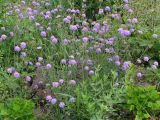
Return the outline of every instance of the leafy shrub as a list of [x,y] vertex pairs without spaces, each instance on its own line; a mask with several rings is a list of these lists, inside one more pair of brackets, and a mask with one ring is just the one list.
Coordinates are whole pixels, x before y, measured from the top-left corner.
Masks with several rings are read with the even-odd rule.
[[145,118],[155,117],[154,116],[156,112],[157,114],[157,110],[159,110],[160,106],[160,98],[159,94],[156,89],[155,86],[146,86],[148,87],[140,86],[136,86],[132,84],[128,84],[127,86],[126,84],[126,95],[125,97],[127,101],[127,109],[128,107],[131,112],[132,110],[135,115],[135,120],[141,120]]
[[28,100],[20,98],[14,98],[10,100],[9,103],[6,104],[8,105],[0,104],[0,117],[7,120],[9,119],[10,120],[33,120],[35,119],[33,114],[34,104],[34,103]]

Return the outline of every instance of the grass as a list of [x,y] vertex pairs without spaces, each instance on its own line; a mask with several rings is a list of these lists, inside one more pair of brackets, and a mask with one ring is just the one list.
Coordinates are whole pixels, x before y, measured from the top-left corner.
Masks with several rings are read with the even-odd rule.
[[[81,14],[74,14],[66,12],[66,8],[74,8],[74,3],[76,0],[66,2],[62,0],[49,1],[52,5],[47,7],[43,1],[36,0],[42,5],[39,7],[34,7],[31,2],[26,0],[26,5],[20,4],[20,1],[5,1],[1,0],[2,9],[0,23],[1,28],[0,35],[5,34],[7,35],[7,40],[1,40],[0,45],[0,64],[1,68],[0,73],[0,91],[1,95],[0,100],[0,105],[7,108],[12,103],[16,110],[15,109],[16,114],[21,105],[10,102],[11,100],[15,101],[17,100],[13,98],[24,99],[23,104],[34,105],[33,113],[29,111],[34,118],[26,118],[27,113],[17,114],[17,119],[22,120],[36,119],[43,120],[64,120],[130,120],[135,118],[135,120],[150,119],[159,119],[159,110],[153,106],[159,106],[159,97],[157,97],[159,89],[160,71],[159,66],[152,66],[156,62],[160,62],[160,56],[159,48],[160,24],[159,22],[160,0],[135,0],[129,1],[129,5],[133,9],[134,13],[130,14],[125,10],[122,9],[122,3],[116,0],[116,2],[112,1],[97,2],[97,4],[87,2],[90,6],[89,10],[96,12],[93,15],[89,13],[86,19]],[[91,32],[93,27],[91,26],[92,19],[88,19],[88,17],[95,19],[100,23],[102,28],[104,20],[107,20],[110,30],[104,34]],[[98,8],[104,7],[109,4],[113,13],[123,14],[122,20],[121,18],[114,19],[110,17],[111,13],[106,13],[102,15],[95,14],[98,10]],[[116,31],[121,27],[124,29],[129,30],[130,28],[128,24],[135,30],[129,37],[123,37]],[[9,9],[15,11],[13,6],[18,5],[24,15],[24,20],[19,19],[19,13],[13,12],[12,16],[7,16],[6,13]],[[6,111],[6,109],[2,109],[0,112],[0,119],[14,119],[12,113]],[[34,21],[30,20],[26,14],[27,8],[38,9],[38,14],[34,15]],[[39,15],[53,9],[58,12],[53,13],[51,19],[45,19]],[[19,46],[24,41],[28,46],[19,52],[14,51],[15,46]],[[127,23],[127,18],[138,18],[138,24]],[[64,18],[71,15],[71,20],[69,24],[64,24]],[[79,28],[75,31],[71,30],[69,25],[74,25],[79,24]],[[85,13],[86,8],[81,8],[79,3],[83,1],[77,1],[76,7],[81,9],[81,11]],[[14,67],[14,72],[11,74],[6,72],[9,67]],[[57,99],[55,104],[48,100],[50,96]],[[84,33],[80,30],[86,26],[90,32]],[[76,60],[76,65],[69,65],[69,60]],[[54,36],[59,41],[56,43],[52,42],[51,36]],[[15,70],[20,73],[20,77],[16,78],[14,74]],[[149,56],[149,63],[143,60],[145,56]],[[41,31],[46,31],[46,37],[41,36]],[[151,98],[145,96],[148,92],[153,94]],[[88,37],[89,41],[85,43],[83,42],[84,37]],[[14,38],[9,35],[10,31],[14,31]],[[152,37],[153,33],[158,35],[157,40]],[[110,44],[104,44],[105,40],[109,39]],[[137,34],[138,30],[142,30],[144,34]],[[64,39],[67,39],[68,44],[64,46]],[[143,63],[138,63],[136,62],[139,57]],[[142,73],[142,77],[137,77],[137,73]],[[107,53],[108,49],[110,51],[114,50],[114,53]],[[66,60],[64,65],[60,63],[62,60]],[[65,107],[59,104],[64,101]],[[44,59],[42,61],[38,60],[40,56]],[[36,26],[35,23],[40,23],[40,27]],[[21,56],[25,52],[27,56]],[[122,70],[122,67],[126,67],[126,70]],[[30,77],[31,80],[27,80],[26,77]],[[133,89],[128,89],[134,86],[137,86]],[[42,47],[42,49],[37,49],[37,47]],[[26,106],[23,111],[27,111]],[[47,68],[48,63],[51,67]],[[118,65],[117,61],[122,64]],[[106,62],[111,59],[113,61]],[[40,63],[40,67],[36,66]],[[28,99],[31,103],[27,103]],[[60,4],[62,6],[56,6]],[[157,67],[157,69],[152,68]]]

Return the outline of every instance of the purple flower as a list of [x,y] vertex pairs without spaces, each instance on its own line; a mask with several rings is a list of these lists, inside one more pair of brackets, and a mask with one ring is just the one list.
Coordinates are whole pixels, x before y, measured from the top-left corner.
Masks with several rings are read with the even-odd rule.
[[46,32],[44,31],[41,32],[41,37],[45,38],[46,36]]
[[56,104],[57,100],[58,99],[55,98],[51,99],[51,104],[54,104],[52,105]]
[[67,24],[68,23],[70,23],[70,19],[66,18],[65,19],[64,17],[63,22]]
[[25,49],[26,47],[26,43],[25,42],[21,42],[20,45],[21,49]]
[[125,4],[123,7],[124,9],[129,10],[129,8],[128,4]]
[[158,65],[159,65],[157,61],[156,62],[155,60],[154,65],[158,67]]
[[72,103],[73,103],[77,100],[76,99],[72,97],[68,100]]
[[13,73],[13,75],[15,78],[19,78],[20,77],[20,73],[16,71]]
[[59,81],[60,84],[63,84],[64,82],[63,78],[62,80],[61,78]]
[[97,54],[101,53],[101,48],[97,48],[96,51]]
[[122,29],[124,28],[119,28],[118,30],[119,34],[123,37],[132,35],[131,34],[131,32],[127,30]]
[[19,13],[20,11],[20,9],[15,9],[15,12]]
[[57,38],[54,37],[54,36],[50,36],[52,37],[50,38],[53,44],[57,44],[58,41]]
[[82,32],[86,33],[87,31],[88,33],[88,29],[89,28],[86,27],[82,28]]
[[137,18],[133,18],[132,21],[132,23],[137,23],[138,22]]
[[72,59],[68,61],[68,64],[71,65],[76,65],[77,64],[76,60]]
[[118,66],[120,66],[121,62],[120,64],[120,61],[115,61],[115,65]]
[[14,33],[12,32],[10,32],[10,36],[13,37],[14,35]]
[[20,52],[21,50],[22,49],[18,46],[15,46],[14,49],[15,52]]
[[29,82],[29,80],[30,82],[32,78],[30,76],[26,76],[25,79],[25,80]]
[[122,70],[126,70],[130,65],[132,63],[129,61],[125,61],[127,62],[124,62],[122,66]]
[[42,57],[38,57],[38,60],[39,62],[44,60],[43,59]]
[[48,70],[52,68],[52,65],[50,64],[48,64],[44,67]]
[[63,41],[63,45],[67,45],[69,42],[69,40],[65,39]]
[[153,65],[151,66],[153,70],[156,70],[157,68],[157,66],[155,65]]
[[52,86],[55,88],[59,87],[59,82],[52,82]]
[[77,25],[70,25],[70,30],[74,31],[78,30],[78,29]]
[[88,74],[91,75],[95,74],[94,73],[93,69],[92,71],[91,69]]
[[64,102],[60,102],[59,105],[60,108],[64,108],[65,107],[65,103]]
[[90,69],[88,68],[90,67],[86,66],[85,65],[84,70],[88,71]]
[[106,12],[109,12],[110,11],[110,7],[108,6],[106,6],[105,9]]
[[11,67],[7,69],[7,73],[12,74],[14,70],[14,69],[15,68]]
[[139,78],[143,77],[142,76],[142,73],[139,72],[135,75]]
[[8,39],[7,38],[7,37],[4,33],[2,36],[1,34],[1,39],[4,40]]
[[86,37],[85,37],[82,39],[84,43],[87,43],[89,39]]
[[20,57],[21,58],[27,57],[26,56],[26,52],[21,52]]
[[158,39],[158,35],[157,34],[153,34],[152,37],[156,39],[157,37]]
[[46,98],[47,101],[51,101],[52,99],[51,95],[47,95]]
[[66,64],[66,60],[64,59],[62,59],[60,63],[62,64]]
[[98,14],[103,14],[104,13],[103,9],[99,9]]
[[122,0],[126,3],[128,3],[128,0]]
[[74,80],[70,80],[69,83],[71,85],[76,85],[76,81]]
[[149,61],[149,57],[145,56],[144,59],[145,62],[148,62]]
[[36,67],[40,67],[41,65],[41,63],[40,62],[36,62]]

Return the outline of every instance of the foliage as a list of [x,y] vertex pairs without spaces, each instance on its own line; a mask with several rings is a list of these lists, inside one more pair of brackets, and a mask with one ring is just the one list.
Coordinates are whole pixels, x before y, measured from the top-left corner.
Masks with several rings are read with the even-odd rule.
[[159,91],[158,93],[155,86],[146,86],[148,87],[141,86],[137,86],[130,83],[131,84],[126,84],[125,88],[125,92],[126,92],[125,98],[127,102],[127,108],[135,114],[135,120],[141,120],[145,118],[148,118],[155,117],[156,113],[158,113],[158,111],[160,107],[160,98]]
[[4,104],[0,104],[1,109],[0,112],[1,118],[7,120],[11,120],[9,119],[16,120],[33,120],[35,119],[33,114],[34,104],[34,103],[29,100],[24,99],[20,98],[13,98],[9,100],[8,103]]

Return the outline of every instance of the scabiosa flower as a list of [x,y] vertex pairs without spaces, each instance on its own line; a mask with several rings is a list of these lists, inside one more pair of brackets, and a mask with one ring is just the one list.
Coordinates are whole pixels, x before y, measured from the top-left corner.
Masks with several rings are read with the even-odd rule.
[[54,104],[52,105],[56,104],[57,100],[58,99],[55,98],[51,99],[51,104]]
[[64,65],[65,64],[67,63],[65,59],[63,59],[59,62]]
[[137,78],[142,78],[142,73],[140,72],[139,71],[136,75]]
[[48,64],[44,67],[48,70],[52,68],[52,65],[50,64]]
[[122,29],[124,28],[119,28],[118,30],[119,34],[123,37],[132,35],[131,34],[131,32],[127,30]]
[[61,85],[65,82],[64,81],[63,79],[60,79],[59,82]]
[[47,101],[51,101],[52,99],[51,95],[47,95],[46,98]]
[[71,85],[76,85],[76,81],[74,80],[70,80],[69,83]]
[[70,23],[70,19],[66,18],[65,19],[64,17],[63,22],[67,24]]
[[156,39],[157,37],[158,39],[158,35],[157,34],[153,34],[152,37]]
[[115,65],[118,66],[120,66],[121,62],[120,64],[120,61],[115,61]]
[[86,37],[85,37],[81,39],[84,41],[82,42],[87,43],[89,39]]
[[36,22],[35,25],[37,27],[41,26],[39,25],[41,24]]
[[26,52],[21,52],[20,57],[21,58],[27,57],[26,56]]
[[129,10],[129,8],[128,4],[125,4],[123,7],[124,9]]
[[84,33],[88,32],[88,28],[87,27],[83,27],[82,30],[83,34]]
[[96,51],[97,54],[101,53],[101,48],[97,48]]
[[52,87],[56,88],[59,87],[59,82],[52,82]]
[[40,62],[36,62],[36,67],[40,67],[41,65],[41,63]]
[[137,23],[138,22],[137,18],[133,18],[132,21],[132,23]]
[[78,29],[77,25],[70,25],[70,30],[74,31],[78,30]]
[[38,57],[37,59],[39,62],[43,61],[43,58],[42,57]]
[[32,78],[30,76],[26,76],[25,79],[26,81],[30,82]]
[[91,65],[92,67],[93,63],[92,60],[87,60],[87,65]]
[[47,27],[47,31],[51,31],[51,27]]
[[41,31],[41,37],[45,38],[46,36],[46,32],[45,31]]
[[93,69],[92,71],[91,69],[88,73],[89,75],[93,75],[94,73]]
[[60,102],[59,105],[60,108],[64,108],[65,107],[65,103],[64,102]]
[[122,70],[126,70],[130,65],[132,63],[129,61],[125,61],[127,62],[124,62],[122,66]]
[[148,62],[149,61],[149,57],[145,56],[144,59],[145,62]]
[[34,19],[34,16],[29,16],[29,20],[32,21],[34,21],[35,17]]
[[137,62],[139,64],[143,63],[142,62],[138,57]]
[[20,9],[16,8],[18,9],[15,9],[15,12],[20,13],[21,12]]
[[65,39],[63,41],[63,45],[67,45],[69,42],[69,40]]
[[128,3],[128,0],[122,0],[126,3]]
[[50,38],[53,44],[57,44],[58,41],[57,38],[54,37],[54,36],[50,36],[52,37]]
[[15,78],[19,78],[20,77],[20,73],[16,71],[13,73],[13,75]]
[[25,42],[21,42],[20,45],[21,49],[25,49],[26,47],[26,43]]
[[114,60],[112,58],[108,58],[107,60],[108,62],[112,62]]
[[15,52],[20,52],[21,50],[22,49],[18,46],[15,46],[14,49]]
[[8,39],[7,38],[7,37],[4,33],[2,36],[1,34],[1,39],[4,40]]
[[155,60],[154,65],[158,67],[158,65],[159,65],[157,61],[156,62]]
[[105,9],[106,12],[109,12],[110,11],[110,7],[108,6],[106,6]]
[[139,30],[138,29],[138,34],[143,34],[143,31]]
[[14,35],[14,33],[12,32],[10,32],[10,36],[13,37]]
[[103,9],[99,9],[98,14],[103,14],[104,13]]
[[76,101],[76,99],[72,97],[68,100],[72,103],[75,103]]
[[157,66],[155,65],[153,65],[151,66],[153,70],[156,70],[157,68]]
[[89,70],[89,66],[85,66],[84,69],[84,70],[88,71]]
[[73,59],[72,59],[68,61],[68,64],[71,65],[76,65],[77,63],[77,61]]
[[12,74],[14,70],[14,69],[15,68],[11,67],[7,69],[7,73]]

